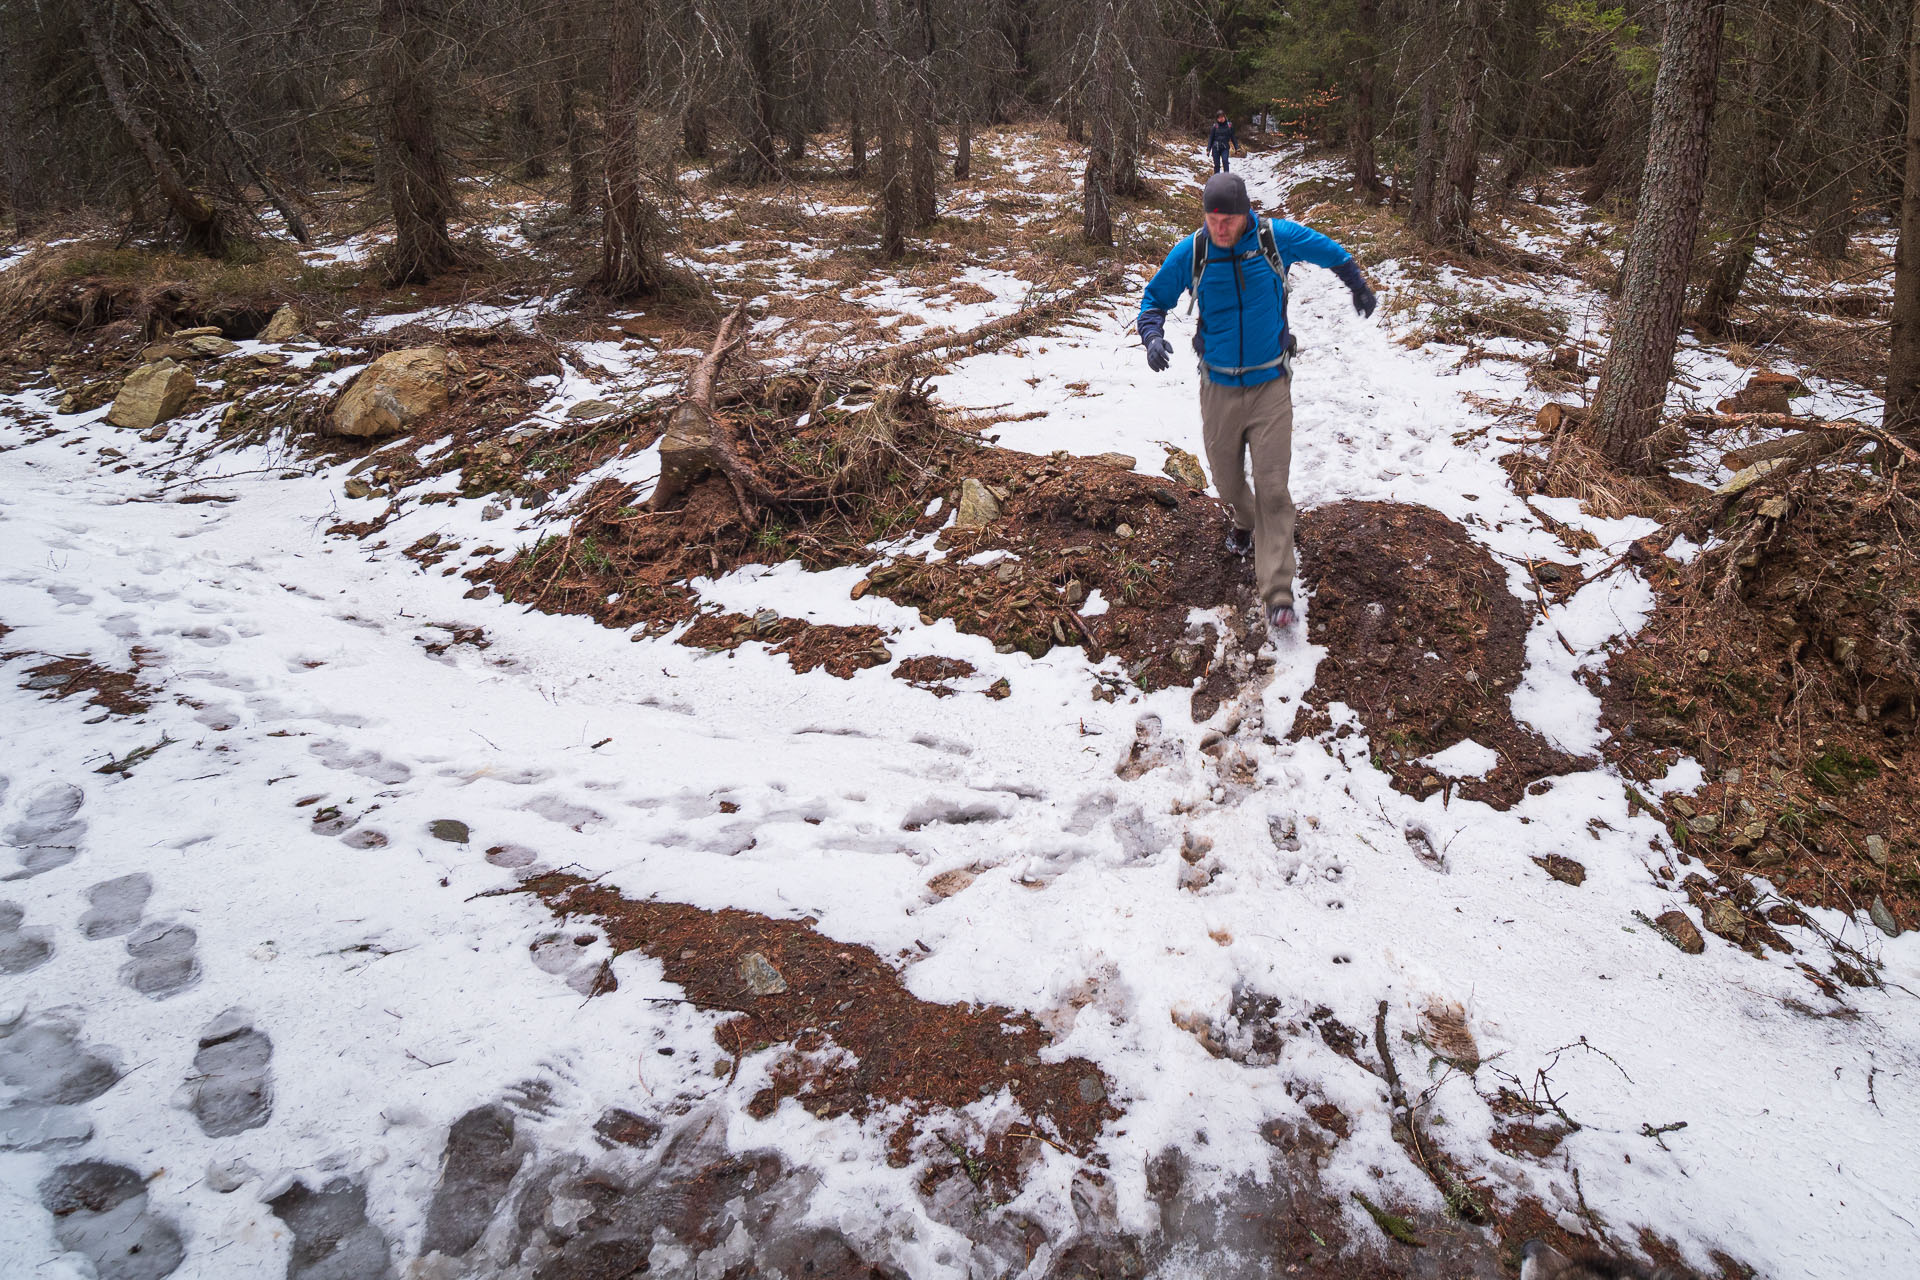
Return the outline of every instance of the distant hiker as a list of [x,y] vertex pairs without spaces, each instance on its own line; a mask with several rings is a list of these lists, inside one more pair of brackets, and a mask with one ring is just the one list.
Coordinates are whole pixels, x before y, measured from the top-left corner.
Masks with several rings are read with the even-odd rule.
[[[1276,633],[1296,623],[1293,592],[1295,511],[1288,489],[1292,427],[1290,365],[1295,344],[1287,322],[1286,272],[1299,260],[1332,270],[1351,291],[1356,311],[1364,318],[1373,314],[1377,300],[1349,253],[1326,235],[1290,220],[1254,218],[1243,180],[1237,174],[1215,173],[1202,191],[1206,226],[1174,246],[1145,290],[1136,326],[1151,370],[1165,371],[1173,354],[1164,334],[1164,315],[1190,290],[1200,313],[1193,344],[1200,357],[1200,403],[1204,446],[1216,489],[1234,517],[1226,548],[1236,556],[1254,552],[1257,584],[1270,629]],[[1251,451],[1252,491],[1248,486],[1246,456]]]
[[1237,145],[1233,126],[1224,111],[1219,111],[1209,134],[1208,147],[1215,173],[1230,171],[1228,160],[1230,150]]

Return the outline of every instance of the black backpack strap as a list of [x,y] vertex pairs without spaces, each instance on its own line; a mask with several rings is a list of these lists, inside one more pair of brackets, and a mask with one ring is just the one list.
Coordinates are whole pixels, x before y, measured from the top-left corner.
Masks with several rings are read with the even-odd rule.
[[1199,289],[1201,285],[1206,263],[1207,232],[1204,226],[1196,231],[1191,240],[1191,255],[1192,262],[1188,309],[1189,316],[1196,314]]

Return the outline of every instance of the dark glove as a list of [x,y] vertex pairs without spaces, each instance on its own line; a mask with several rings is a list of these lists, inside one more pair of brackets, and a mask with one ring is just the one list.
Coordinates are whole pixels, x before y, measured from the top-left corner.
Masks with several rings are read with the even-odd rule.
[[1149,368],[1156,372],[1165,371],[1169,366],[1173,350],[1164,337],[1163,326],[1163,312],[1146,312],[1141,315],[1137,323],[1137,329],[1146,352]]
[[1377,305],[1376,295],[1366,282],[1355,263],[1350,259],[1332,270],[1351,291],[1356,312],[1364,319],[1372,315]]

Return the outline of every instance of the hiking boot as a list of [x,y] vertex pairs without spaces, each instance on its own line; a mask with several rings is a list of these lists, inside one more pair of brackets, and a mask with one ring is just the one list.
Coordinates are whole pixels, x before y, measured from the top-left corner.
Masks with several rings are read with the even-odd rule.
[[1297,623],[1299,618],[1292,603],[1284,603],[1270,606],[1267,616],[1270,632],[1276,634],[1292,629]]
[[1236,528],[1230,529],[1224,544],[1227,551],[1234,556],[1243,558],[1249,556],[1253,550],[1253,534],[1251,530]]

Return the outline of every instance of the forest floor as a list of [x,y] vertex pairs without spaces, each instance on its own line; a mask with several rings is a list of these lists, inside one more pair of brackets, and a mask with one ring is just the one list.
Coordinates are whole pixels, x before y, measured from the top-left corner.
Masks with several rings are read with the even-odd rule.
[[[1362,322],[1331,275],[1303,266],[1290,281],[1304,628],[1269,639],[1215,503],[1180,465],[1199,442],[1192,370],[1147,371],[1130,325],[1145,278],[1193,221],[1199,154],[1157,152],[1147,198],[1124,205],[1120,276],[1078,245],[1077,150],[1045,128],[988,132],[903,264],[876,266],[864,192],[818,147],[790,184],[744,190],[685,175],[676,263],[750,306],[750,338],[716,401],[757,475],[799,488],[878,457],[835,502],[750,516],[717,477],[651,514],[668,417],[723,308],[610,308],[573,284],[593,240],[534,187],[473,184],[465,234],[491,261],[424,289],[382,289],[349,199],[322,248],[202,265],[87,232],[0,258],[0,308],[35,319],[0,365],[0,847],[0,1259],[33,1276],[1271,1276],[1513,1276],[1527,1238],[1590,1244],[1719,1276],[1906,1275],[1920,1226],[1910,1155],[1920,1135],[1920,970],[1911,489],[1843,453],[1715,497],[1779,422],[1717,419],[1673,444],[1673,483],[1622,490],[1535,415],[1591,386],[1622,231],[1551,173],[1490,215],[1481,257],[1422,252],[1388,212],[1348,201],[1338,158],[1288,144],[1238,160],[1262,208],[1316,224],[1354,248],[1385,304]],[[1801,417],[1877,423],[1872,348],[1890,281],[1890,229],[1868,227],[1843,265],[1772,246],[1727,339],[1685,339],[1671,409],[1709,410],[1765,370],[1794,376]],[[373,447],[314,432],[348,381],[381,353],[433,342],[460,361],[448,406]],[[204,323],[232,349],[181,352],[197,383],[181,415],[148,433],[104,420],[124,376]],[[903,367],[856,367],[867,352],[1016,314],[1051,306],[1039,331]],[[291,301],[305,332],[281,343],[257,335]],[[966,491],[995,496],[991,520],[956,524]]]

